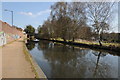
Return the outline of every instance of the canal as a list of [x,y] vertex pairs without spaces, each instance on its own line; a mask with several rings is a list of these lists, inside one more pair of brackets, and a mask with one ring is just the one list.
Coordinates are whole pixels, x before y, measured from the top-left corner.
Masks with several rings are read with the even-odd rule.
[[45,74],[48,78],[118,78],[118,60],[119,56],[110,54],[106,52],[101,51],[97,51],[85,48],[71,46],[58,43],[55,43],[47,41],[42,41],[42,40],[36,43],[34,42],[27,42],[26,45],[29,51],[32,56],[36,61],[37,63],[42,69]]

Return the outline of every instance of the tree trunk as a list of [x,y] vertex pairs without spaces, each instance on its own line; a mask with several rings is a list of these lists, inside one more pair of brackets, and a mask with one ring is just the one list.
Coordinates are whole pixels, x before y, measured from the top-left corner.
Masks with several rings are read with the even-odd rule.
[[66,39],[64,38],[63,39],[66,43]]
[[99,38],[99,45],[102,46],[101,39],[102,41],[102,37],[100,33]]
[[99,41],[99,45],[102,46],[102,44],[100,40]]
[[73,43],[74,41],[74,36],[72,39]]

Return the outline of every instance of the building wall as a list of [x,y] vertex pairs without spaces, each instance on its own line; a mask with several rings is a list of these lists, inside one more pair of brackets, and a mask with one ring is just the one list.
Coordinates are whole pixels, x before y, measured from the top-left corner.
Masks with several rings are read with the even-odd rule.
[[[0,34],[1,32],[0,37],[0,43],[1,45],[0,46],[3,44],[9,43],[10,42],[23,36],[23,31],[20,30],[15,27],[10,26],[8,23],[0,21]],[[4,42],[5,43],[3,43],[3,42]]]

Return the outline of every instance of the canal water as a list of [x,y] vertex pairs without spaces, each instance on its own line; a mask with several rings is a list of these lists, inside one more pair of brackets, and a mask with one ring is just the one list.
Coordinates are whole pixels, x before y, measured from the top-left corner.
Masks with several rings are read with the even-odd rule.
[[55,43],[47,41],[40,41],[36,43],[34,42],[30,42],[26,43],[26,45],[29,51],[32,56],[36,61],[39,66],[40,66],[45,74],[48,78],[118,78],[118,60],[119,56],[110,54],[106,52],[92,50],[90,49],[65,45],[59,43]]

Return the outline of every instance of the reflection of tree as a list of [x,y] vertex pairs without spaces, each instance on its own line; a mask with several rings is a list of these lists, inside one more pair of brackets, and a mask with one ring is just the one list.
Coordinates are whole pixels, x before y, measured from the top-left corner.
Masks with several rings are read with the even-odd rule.
[[35,46],[35,43],[33,42],[29,42],[27,43],[26,44],[26,45],[28,49],[28,50],[32,50]]
[[[74,47],[71,47],[71,48],[65,45],[58,44],[54,44],[54,47],[52,46],[53,44],[51,43],[40,41],[38,47],[38,49],[42,50],[45,58],[50,63],[52,70],[52,76],[50,77],[81,77],[85,75],[86,66],[86,62],[84,65],[79,65],[80,63],[78,62],[80,62],[79,58],[86,57],[84,56],[88,53],[87,50],[79,49],[80,48],[76,49],[78,48],[71,49]],[[84,61],[82,62],[81,63],[81,64],[85,62]]]
[[100,56],[99,55],[102,57],[106,56],[108,54],[104,53],[100,54],[102,51],[99,52],[95,51],[92,53],[96,56]]
[[82,52],[82,56],[81,54],[82,50],[76,50],[78,49],[73,50],[75,51],[74,53],[71,48],[71,52],[70,50],[68,53],[69,54],[62,57],[61,56],[61,60],[59,57],[59,61],[57,60],[59,62],[54,63],[53,61],[51,64],[53,69],[52,73],[53,73],[52,77],[59,77],[66,78],[64,77],[71,78],[69,77],[73,78],[77,78],[84,77],[85,76],[86,68],[87,66],[85,62],[84,64],[84,60],[82,61],[81,61],[85,56],[84,52],[83,54]]
[[[94,71],[93,76],[97,78],[101,77],[104,78],[104,77],[109,78],[113,76],[110,74],[111,70],[110,67],[112,67],[108,65],[110,64],[108,64],[104,62],[105,63],[101,62],[100,64],[100,56],[102,58],[104,55],[101,54],[104,54],[100,51],[98,55],[96,65]],[[106,56],[107,55],[105,55],[105,56]]]
[[50,61],[54,62],[58,62],[62,64],[67,64],[70,62],[68,61],[75,60],[76,60],[78,56],[77,54],[80,54],[79,57],[85,56],[84,52],[82,51],[84,50],[76,49],[72,50],[74,49],[67,47],[69,46],[64,45],[54,44],[54,48],[50,47],[47,51],[46,49],[45,56],[45,58],[49,60]]
[[98,55],[97,61],[94,73],[94,77],[96,74],[96,72],[98,68],[99,58],[100,60],[101,50]]
[[46,50],[48,48],[49,44],[49,42],[47,41],[41,41],[43,40],[39,41],[38,45],[38,49],[41,50]]
[[[108,77],[110,76],[109,72],[111,71],[110,68],[110,67],[107,63],[101,62],[100,62],[104,57],[105,59],[105,56],[101,51],[98,53],[99,52],[93,53],[95,55],[90,55],[92,54],[91,50],[86,49],[74,48],[73,50],[73,47],[68,46],[60,44],[50,42],[46,41],[40,41],[38,45],[38,49],[41,50],[42,50],[44,57],[48,63],[46,64],[50,66],[51,72],[50,72],[51,74],[47,77],[51,78],[49,77],[55,78],[53,77],[58,78],[68,77],[71,78],[69,77],[76,78],[82,78],[86,77],[89,78],[89,77],[93,78],[94,76],[97,77]],[[98,63],[94,64],[95,60],[95,56],[97,56],[97,62]],[[99,62],[100,64],[100,65],[98,64]],[[100,58],[101,56],[101,60]]]
[[71,49],[69,49],[64,45],[59,45],[55,44],[53,49],[51,46],[50,48],[46,50],[44,54],[45,54],[45,59],[46,57],[49,61],[62,63],[63,64],[67,63],[68,61],[74,58],[76,58],[76,55],[72,53],[74,52],[71,51]]

